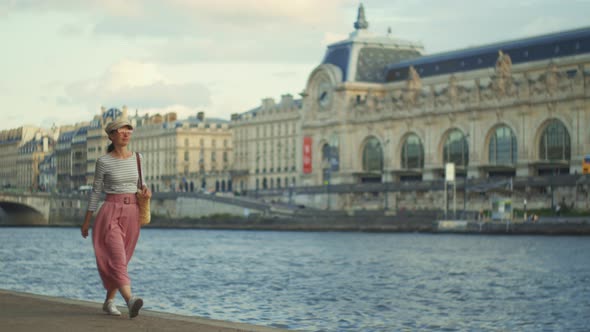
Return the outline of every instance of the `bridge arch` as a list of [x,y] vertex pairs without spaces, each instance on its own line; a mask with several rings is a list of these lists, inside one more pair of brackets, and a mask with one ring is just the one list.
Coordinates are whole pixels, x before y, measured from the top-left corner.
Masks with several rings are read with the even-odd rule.
[[0,225],[10,226],[29,225],[48,225],[48,218],[40,211],[29,205],[18,202],[0,200]]

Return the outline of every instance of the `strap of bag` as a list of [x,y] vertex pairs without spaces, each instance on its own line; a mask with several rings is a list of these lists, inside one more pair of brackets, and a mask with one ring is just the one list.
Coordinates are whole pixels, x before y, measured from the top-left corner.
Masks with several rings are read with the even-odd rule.
[[139,175],[138,188],[138,189],[142,189],[143,188],[142,175],[142,171],[139,154],[136,151],[135,155],[136,155],[137,166]]

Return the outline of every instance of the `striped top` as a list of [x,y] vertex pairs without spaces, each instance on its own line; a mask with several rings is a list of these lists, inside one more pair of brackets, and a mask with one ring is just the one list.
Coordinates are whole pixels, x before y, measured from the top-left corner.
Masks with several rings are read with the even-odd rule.
[[[134,152],[131,157],[124,159],[119,159],[107,154],[100,157],[96,162],[93,189],[89,198],[87,211],[95,211],[98,207],[100,196],[102,192],[110,194],[136,193],[139,179],[135,154]],[[142,163],[142,171],[143,169],[143,158],[140,153],[140,159]]]

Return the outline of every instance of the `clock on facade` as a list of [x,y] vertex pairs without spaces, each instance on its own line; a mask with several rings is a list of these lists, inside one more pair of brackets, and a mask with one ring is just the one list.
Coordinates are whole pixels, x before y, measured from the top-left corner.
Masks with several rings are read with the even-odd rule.
[[333,86],[328,78],[321,78],[317,84],[317,101],[320,107],[324,109],[329,108],[333,98]]

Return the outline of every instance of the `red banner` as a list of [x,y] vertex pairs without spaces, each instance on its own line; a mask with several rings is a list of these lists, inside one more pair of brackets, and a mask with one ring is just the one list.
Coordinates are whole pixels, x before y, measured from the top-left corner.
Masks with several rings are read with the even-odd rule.
[[303,173],[308,174],[312,172],[312,138],[308,136],[305,136],[303,142]]

